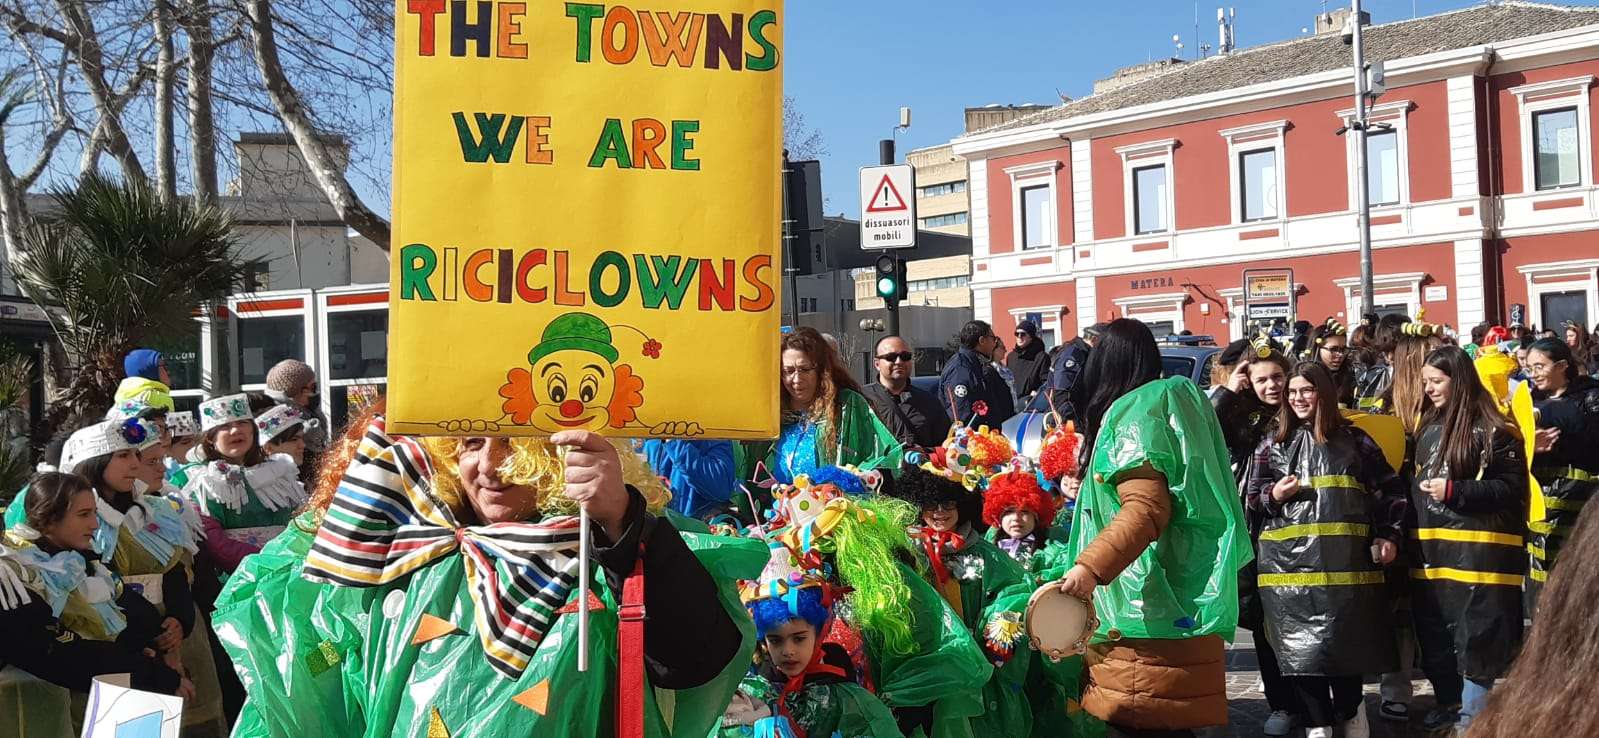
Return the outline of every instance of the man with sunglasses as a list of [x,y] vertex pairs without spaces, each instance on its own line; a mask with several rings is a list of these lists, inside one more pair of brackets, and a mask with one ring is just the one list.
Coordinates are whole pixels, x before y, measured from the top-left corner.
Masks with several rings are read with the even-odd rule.
[[1038,328],[1032,321],[1024,319],[1017,324],[1015,332],[1016,349],[1007,355],[1005,362],[1014,378],[1014,387],[1018,407],[1026,407],[1038,390],[1048,385],[1051,374],[1051,355],[1042,338],[1038,337]]
[[865,386],[863,392],[869,404],[882,422],[900,442],[930,448],[942,444],[950,425],[950,420],[943,405],[933,394],[914,387],[910,382],[914,366],[914,354],[900,336],[887,336],[879,342],[874,353],[878,378]]

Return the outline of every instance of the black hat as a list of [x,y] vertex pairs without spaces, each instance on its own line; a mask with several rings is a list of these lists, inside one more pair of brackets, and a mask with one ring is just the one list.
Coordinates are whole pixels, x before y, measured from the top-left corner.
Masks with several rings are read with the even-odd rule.
[[1241,361],[1250,350],[1252,345],[1250,340],[1246,339],[1239,339],[1228,344],[1218,357],[1218,363],[1222,365],[1233,365]]
[[1038,328],[1032,321],[1024,319],[1017,323],[1016,330],[1020,332],[1024,332],[1031,336],[1037,336],[1038,332]]
[[1088,337],[1096,337],[1102,335],[1108,328],[1108,323],[1103,322],[1099,322],[1093,324],[1084,330],[1084,335]]

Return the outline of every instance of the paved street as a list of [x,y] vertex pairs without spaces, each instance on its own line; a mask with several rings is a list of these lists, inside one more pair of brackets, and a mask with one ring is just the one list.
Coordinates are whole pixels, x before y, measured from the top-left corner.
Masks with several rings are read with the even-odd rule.
[[[1269,713],[1269,708],[1260,690],[1258,669],[1251,636],[1247,630],[1240,629],[1228,653],[1228,691],[1231,723],[1227,728],[1210,731],[1209,738],[1254,738],[1261,735],[1260,728]],[[1416,695],[1411,707],[1412,723],[1408,725],[1390,722],[1376,718],[1379,704],[1377,684],[1366,684],[1366,708],[1371,718],[1373,738],[1391,738],[1420,737],[1426,735],[1420,728],[1422,717],[1434,706],[1430,684],[1416,672],[1413,684]]]

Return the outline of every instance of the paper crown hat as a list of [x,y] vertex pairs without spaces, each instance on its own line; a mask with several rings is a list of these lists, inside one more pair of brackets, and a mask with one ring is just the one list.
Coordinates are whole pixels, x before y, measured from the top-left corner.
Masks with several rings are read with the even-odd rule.
[[255,419],[259,440],[263,444],[271,441],[293,428],[300,426],[311,428],[317,427],[318,421],[313,418],[309,418],[298,408],[280,404],[268,410]]
[[174,438],[180,438],[198,435],[200,430],[195,414],[191,411],[168,412],[167,420],[169,431]]
[[169,412],[166,408],[152,405],[137,399],[131,399],[122,401],[112,406],[104,416],[104,420],[125,420],[129,418],[138,418],[151,419],[159,415],[163,415]]
[[157,442],[159,435],[154,425],[146,420],[135,417],[119,420],[108,420],[80,429],[72,434],[63,446],[60,469],[68,473],[75,473],[80,464],[89,460],[125,450],[141,451]]
[[241,393],[214,398],[199,405],[200,432],[207,432],[217,427],[242,420],[253,420],[247,395]]

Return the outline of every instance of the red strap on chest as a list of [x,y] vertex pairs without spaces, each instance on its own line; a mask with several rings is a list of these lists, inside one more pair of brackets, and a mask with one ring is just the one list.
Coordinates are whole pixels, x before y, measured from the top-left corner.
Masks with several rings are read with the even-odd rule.
[[619,660],[617,702],[617,738],[645,738],[644,719],[647,686],[644,671],[644,656],[645,584],[643,558],[644,553],[642,543],[633,570],[625,581],[619,611]]

